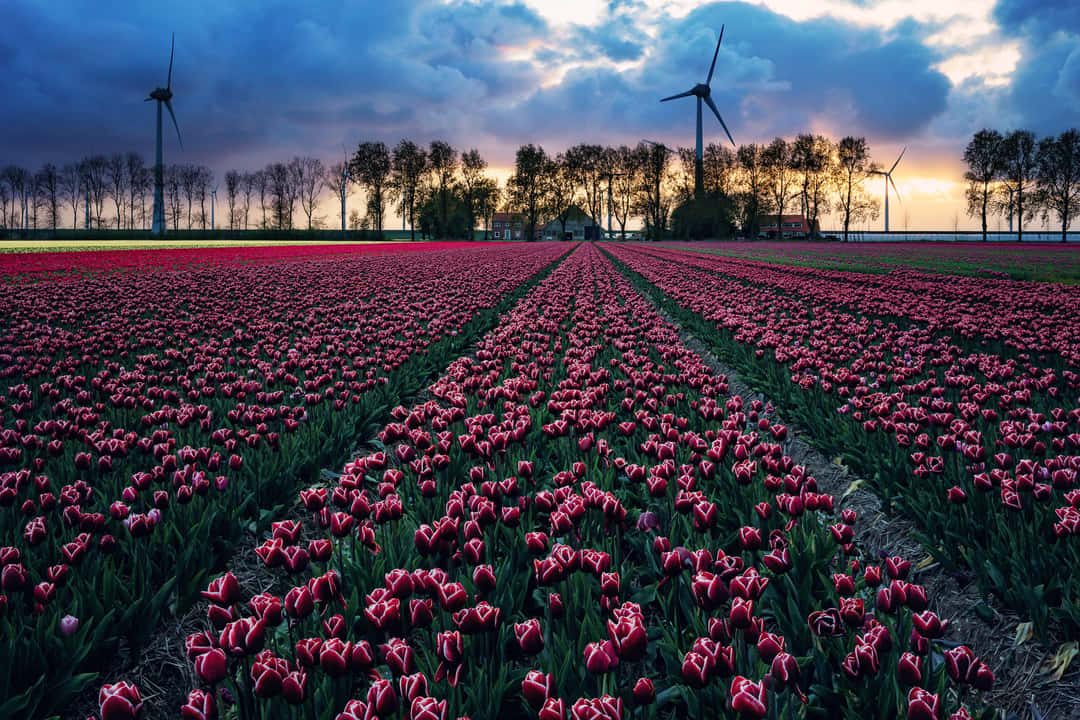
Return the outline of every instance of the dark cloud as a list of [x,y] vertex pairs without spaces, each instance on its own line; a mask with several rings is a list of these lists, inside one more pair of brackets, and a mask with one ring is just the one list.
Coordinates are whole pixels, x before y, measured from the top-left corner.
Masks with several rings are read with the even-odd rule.
[[1022,44],[1022,58],[1013,73],[1007,97],[1007,111],[1017,119],[1017,124],[1041,134],[1056,134],[1068,128],[1077,126],[1080,115],[1080,3],[1064,0],[999,0],[994,9],[994,18],[1008,35],[1018,37]]
[[[661,104],[659,98],[683,91],[705,80],[721,24],[727,25],[712,84],[713,96],[738,142],[806,131],[824,125],[840,133],[866,134],[879,139],[900,139],[918,133],[945,110],[950,86],[945,76],[931,67],[941,59],[917,39],[925,30],[911,22],[887,33],[826,18],[798,22],[759,6],[742,3],[714,3],[661,27],[641,71],[618,73],[606,68],[575,69],[560,84],[537,91],[522,108],[494,114],[490,124],[505,128],[511,112],[524,124],[520,131],[551,137],[594,126],[632,142],[643,133],[685,138],[684,145],[693,142],[694,102],[692,97]],[[713,140],[724,137],[718,123],[710,119],[705,131]]]
[[[175,107],[186,142],[182,153],[166,135],[166,161],[205,162],[221,172],[299,153],[333,157],[362,139],[446,139],[460,147],[476,145],[493,150],[491,162],[510,161],[518,144],[542,140],[558,150],[577,141],[634,142],[643,136],[693,142],[693,100],[658,103],[660,97],[687,89],[705,78],[721,22],[728,24],[713,83],[714,96],[738,142],[825,127],[892,140],[918,133],[945,110],[949,82],[931,66],[939,60],[920,40],[926,30],[908,22],[886,33],[828,18],[797,22],[755,5],[736,3],[705,4],[679,20],[665,17],[647,33],[640,18],[647,8],[638,0],[610,0],[607,13],[597,26],[552,26],[524,2],[416,0],[192,0],[182,3],[141,3],[101,0],[89,14],[80,0],[54,0],[5,4],[0,30],[0,164],[71,161],[89,153],[137,150],[152,156],[154,107],[142,99],[166,79],[169,33],[176,30]],[[1060,47],[1052,90],[1063,104],[1076,101],[1080,60]],[[640,68],[618,71],[611,64],[644,59]],[[535,60],[507,60],[523,48],[533,49]],[[711,141],[723,137],[714,121],[707,129]],[[1030,21],[1018,13],[1018,27]]]

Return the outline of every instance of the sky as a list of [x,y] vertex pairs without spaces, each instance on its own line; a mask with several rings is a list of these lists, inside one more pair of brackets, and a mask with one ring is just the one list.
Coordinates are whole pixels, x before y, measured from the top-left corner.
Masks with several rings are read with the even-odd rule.
[[[478,148],[497,176],[505,178],[519,145],[537,142],[553,154],[579,142],[635,145],[642,137],[685,147],[694,143],[694,103],[689,99],[660,104],[659,98],[686,90],[705,78],[721,24],[726,27],[712,84],[713,97],[737,143],[762,142],[803,132],[866,136],[875,160],[886,166],[908,147],[894,178],[902,200],[890,204],[892,230],[975,228],[963,210],[962,149],[981,127],[1028,128],[1043,137],[1080,124],[1080,3],[1070,0],[775,0],[707,3],[667,0],[217,0],[164,3],[147,0],[5,0],[0,35],[0,165],[62,163],[95,153],[138,150],[153,162],[155,109],[143,99],[167,78],[170,31],[177,33],[172,100],[185,142],[182,151],[171,133],[165,137],[165,161],[208,164],[220,179],[229,168],[252,169],[297,155],[315,155],[330,163],[364,140],[446,140],[459,149]],[[723,130],[706,116],[705,142],[723,142]]]

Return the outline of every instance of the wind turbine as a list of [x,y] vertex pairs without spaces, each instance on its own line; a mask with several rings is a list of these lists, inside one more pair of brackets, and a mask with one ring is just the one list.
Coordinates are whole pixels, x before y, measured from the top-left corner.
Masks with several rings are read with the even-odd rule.
[[[341,213],[341,227],[343,236],[347,229],[346,218],[346,200],[348,192],[348,182],[352,179],[349,170],[349,164],[347,155],[342,165],[340,189]],[[403,224],[404,222],[404,212],[403,214]]]
[[884,232],[889,233],[889,185],[891,184],[899,200],[900,194],[893,181],[892,174],[906,151],[906,145],[889,171],[872,170],[870,174],[876,174],[884,176],[885,180],[884,226]]
[[659,102],[665,102],[679,98],[693,96],[697,98],[696,146],[695,167],[695,197],[701,198],[704,194],[703,175],[703,141],[702,118],[702,103],[707,104],[721,124],[733,146],[736,145],[716,106],[711,97],[710,83],[712,78],[724,29],[722,25],[713,59],[705,82],[698,84],[688,91],[664,98]]
[[145,101],[157,100],[156,139],[156,149],[154,175],[155,184],[152,227],[151,232],[155,235],[161,234],[165,229],[164,180],[164,170],[162,148],[162,105],[167,109],[176,129],[179,143],[182,149],[182,140],[171,102],[173,95],[171,88],[171,76],[175,44],[175,33],[173,33],[169,67],[166,88],[156,87],[148,96]]
[[211,197],[211,230],[214,231],[215,229],[215,208],[217,192],[219,186],[216,184],[210,193]]

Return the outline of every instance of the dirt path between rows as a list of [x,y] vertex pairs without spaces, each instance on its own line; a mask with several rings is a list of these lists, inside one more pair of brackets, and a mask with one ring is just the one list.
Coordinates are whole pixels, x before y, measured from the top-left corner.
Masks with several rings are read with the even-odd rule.
[[[915,527],[909,519],[884,513],[877,495],[860,487],[859,477],[840,464],[832,461],[809,443],[806,434],[798,426],[785,422],[781,414],[774,410],[769,417],[770,422],[781,422],[788,427],[787,439],[781,443],[785,453],[817,479],[821,491],[836,496],[836,510],[853,509],[859,514],[855,527],[856,541],[869,552],[880,557],[898,555],[913,561],[912,580],[928,588],[932,609],[948,622],[945,642],[953,645],[966,644],[991,667],[995,676],[994,689],[985,696],[990,703],[1004,711],[1008,720],[1080,720],[1080,671],[1074,669],[1056,684],[1039,671],[1040,666],[1060,643],[1048,647],[1031,640],[1017,647],[1015,640],[1017,628],[1022,619],[994,600],[980,595],[970,573],[946,573],[937,562],[924,567],[916,567],[927,555],[921,544],[914,539]],[[729,394],[741,396],[746,403],[753,399],[768,403],[770,399],[756,391],[739,376],[738,372],[718,359],[703,341],[684,329],[678,321],[653,302],[656,311],[677,329],[684,345],[695,352],[717,373],[728,377]],[[988,609],[993,619],[987,623],[972,610],[979,604]]]

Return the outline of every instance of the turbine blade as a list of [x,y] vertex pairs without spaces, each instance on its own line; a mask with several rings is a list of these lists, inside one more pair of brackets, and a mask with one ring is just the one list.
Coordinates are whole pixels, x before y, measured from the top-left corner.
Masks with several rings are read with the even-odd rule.
[[890,174],[896,168],[907,149],[905,146],[892,167],[889,172]]
[[706,85],[710,84],[713,74],[724,30],[724,25],[722,25],[714,55],[706,81]]
[[172,37],[170,55],[170,61],[167,80],[167,89],[171,89],[171,74],[173,65],[173,61],[175,45],[175,34],[173,32]]
[[734,146],[736,145],[731,134],[723,120],[716,106],[711,97],[708,94],[704,99],[705,101],[713,112],[720,123],[732,144]]
[[144,102],[148,102],[154,100],[154,98],[152,97],[148,97],[144,99]]
[[902,202],[901,196],[894,182],[890,173],[885,176],[888,178],[889,183],[892,187],[895,194],[898,200]]
[[165,105],[172,119],[177,133],[178,139],[181,149],[183,148],[182,138],[179,130],[175,115],[170,101],[166,101]]
[[660,102],[664,102],[679,98],[686,97],[690,96],[694,94],[692,90],[688,91],[661,99]]

